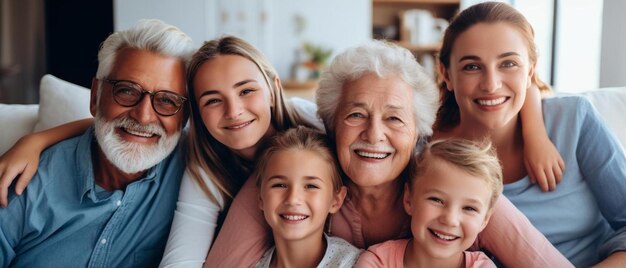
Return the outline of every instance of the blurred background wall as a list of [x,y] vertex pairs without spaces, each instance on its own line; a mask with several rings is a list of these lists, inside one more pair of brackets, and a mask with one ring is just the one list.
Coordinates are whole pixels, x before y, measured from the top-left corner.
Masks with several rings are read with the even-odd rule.
[[[332,55],[372,38],[378,9],[384,4],[412,7],[430,3],[445,2],[458,6],[457,11],[483,0],[340,0],[123,0],[0,0],[0,103],[38,103],[38,84],[42,74],[49,73],[88,88],[97,66],[97,51],[104,38],[114,30],[126,29],[142,18],[158,18],[177,26],[190,35],[198,47],[204,41],[228,34],[240,36],[261,49],[276,68],[283,80],[294,78],[293,67],[300,59],[303,42],[332,50]],[[507,0],[526,16],[534,27],[540,56],[538,70],[541,77],[559,91],[575,92],[605,86],[626,86],[626,26],[626,18],[621,14],[626,8],[626,2],[619,0]]]

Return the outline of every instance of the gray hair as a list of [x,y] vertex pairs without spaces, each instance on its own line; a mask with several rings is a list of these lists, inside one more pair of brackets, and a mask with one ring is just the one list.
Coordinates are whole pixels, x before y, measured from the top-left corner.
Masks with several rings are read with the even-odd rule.
[[403,81],[410,85],[414,90],[414,113],[416,121],[416,128],[420,141],[433,134],[432,127],[436,117],[436,112],[440,103],[436,85],[431,78],[419,64],[410,51],[391,43],[375,40],[357,47],[351,48],[336,56],[326,71],[321,75],[320,86],[316,93],[316,101],[318,108],[318,115],[324,123],[328,134],[334,137],[335,125],[335,114],[339,105],[340,97],[346,83],[357,80],[368,74],[375,74],[379,77],[385,77],[391,75],[399,75]]
[[136,25],[125,31],[119,31],[112,34],[103,42],[98,53],[98,59],[99,63],[96,75],[96,78],[101,79],[106,78],[110,73],[113,67],[117,54],[121,48],[133,48],[179,58],[184,62],[186,66],[195,50],[193,43],[190,37],[176,27],[165,23],[156,19],[144,19],[139,21]]

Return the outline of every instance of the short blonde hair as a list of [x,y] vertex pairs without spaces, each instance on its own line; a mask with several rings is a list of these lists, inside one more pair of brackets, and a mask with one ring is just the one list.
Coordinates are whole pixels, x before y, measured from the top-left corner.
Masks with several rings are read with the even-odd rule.
[[[340,191],[343,184],[339,170],[338,164],[335,155],[332,151],[328,138],[321,132],[302,126],[295,127],[273,137],[266,148],[261,155],[252,176],[256,179],[257,186],[261,185],[265,171],[271,157],[278,152],[290,150],[304,150],[313,152],[326,161],[330,169],[332,178],[333,189],[335,193]],[[293,164],[298,164],[294,162]]]
[[480,142],[463,139],[445,139],[432,141],[426,145],[422,152],[418,155],[411,168],[408,188],[412,190],[417,180],[426,173],[433,159],[439,159],[455,166],[474,176],[481,178],[487,183],[492,192],[488,208],[492,208],[496,200],[502,192],[503,186],[503,178],[502,169],[498,158],[490,141],[480,141]]

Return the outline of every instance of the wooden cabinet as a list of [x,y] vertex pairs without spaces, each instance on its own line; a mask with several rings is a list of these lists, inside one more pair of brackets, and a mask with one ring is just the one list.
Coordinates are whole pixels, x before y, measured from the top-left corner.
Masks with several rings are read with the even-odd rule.
[[[397,42],[402,46],[412,51],[423,65],[428,68],[434,69],[434,57],[438,52],[441,46],[440,39],[441,35],[437,35],[437,33],[430,34],[429,39],[420,38],[416,38],[416,33],[418,29],[410,27],[423,27],[424,23],[413,21],[417,16],[414,15],[421,12],[421,15],[431,13],[433,22],[439,18],[449,21],[459,10],[460,4],[460,0],[372,0],[372,11],[373,37],[377,39],[385,39]],[[411,12],[409,17],[407,11]]]

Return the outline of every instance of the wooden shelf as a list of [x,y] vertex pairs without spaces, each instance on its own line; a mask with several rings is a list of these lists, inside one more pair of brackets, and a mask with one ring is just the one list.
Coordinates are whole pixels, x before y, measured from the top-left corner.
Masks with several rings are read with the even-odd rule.
[[302,82],[293,80],[285,80],[281,82],[283,86],[284,90],[283,92],[285,97],[289,99],[290,98],[296,97],[308,100],[315,103],[315,93],[319,85],[319,80],[310,80]]
[[449,20],[451,18],[458,12],[460,5],[460,0],[372,0],[372,25],[377,27],[392,26],[396,28],[396,33],[400,33],[400,14],[404,11],[411,9],[422,9],[430,11],[434,17],[444,18]]
[[394,42],[398,44],[398,45],[408,49],[415,53],[434,53],[438,52],[441,48],[441,43],[437,43],[429,45],[414,45],[404,41],[397,41],[399,42]]
[[[408,27],[405,25],[412,25],[404,22],[406,11],[411,10],[424,10],[430,12],[433,18],[440,18],[448,21],[458,13],[460,8],[460,0],[372,0],[372,37],[379,39],[383,39],[397,43],[398,45],[411,51],[419,62],[429,70],[433,75],[436,74],[436,56],[439,52],[441,48],[441,43],[430,44],[429,42],[437,40],[436,36],[429,38],[411,38],[411,33],[415,34],[414,28]],[[425,45],[415,45],[423,42]],[[439,19],[439,25],[443,25]],[[413,39],[413,43],[409,42]]]
[[311,80],[300,82],[301,81],[289,80],[284,80],[280,83],[282,83],[284,89],[287,90],[316,90],[319,85],[319,81],[317,80]]

